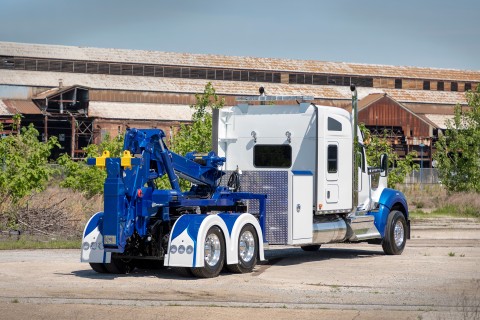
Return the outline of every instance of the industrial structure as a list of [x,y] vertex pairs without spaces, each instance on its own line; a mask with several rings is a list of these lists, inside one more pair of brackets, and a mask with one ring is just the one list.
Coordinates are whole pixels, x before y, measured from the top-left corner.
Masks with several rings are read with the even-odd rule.
[[203,91],[207,82],[211,82],[220,96],[224,98],[227,106],[235,104],[235,96],[256,96],[261,85],[265,88],[267,95],[313,95],[315,103],[349,109],[351,94],[348,86],[352,83],[357,84],[359,95],[359,118],[374,132],[383,132],[386,128],[398,153],[402,155],[412,150],[423,151],[426,166],[430,164],[432,142],[445,127],[445,120],[452,116],[455,104],[466,104],[465,91],[475,89],[480,82],[480,71],[474,71],[329,62],[160,52],[0,42],[0,119],[6,131],[10,128],[12,114],[23,114],[23,124],[34,123],[45,139],[51,135],[58,136],[64,151],[76,158],[83,156],[82,150],[88,143],[100,141],[106,134],[115,135],[122,133],[129,127],[161,128],[169,135],[175,128],[191,119],[192,109],[188,106],[195,103],[195,94]]

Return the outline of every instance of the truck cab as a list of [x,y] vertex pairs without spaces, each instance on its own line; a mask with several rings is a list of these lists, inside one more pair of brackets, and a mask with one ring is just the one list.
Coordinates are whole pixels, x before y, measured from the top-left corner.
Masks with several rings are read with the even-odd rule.
[[[241,97],[238,105],[221,109],[215,116],[214,136],[218,155],[227,158],[223,168],[226,172],[233,171],[242,172],[241,183],[243,191],[267,194],[266,220],[263,224],[265,241],[270,244],[297,245],[308,248],[330,242],[359,241],[381,242],[385,235],[388,213],[382,203],[394,196],[398,198],[394,203],[384,203],[388,208],[400,211],[403,218],[398,227],[403,230],[405,240],[409,234],[408,211],[406,202],[400,192],[387,188],[386,168],[370,168],[367,162],[361,132],[354,124],[355,115],[336,107],[315,105],[306,97],[291,97],[292,104],[284,104],[289,97],[282,97],[279,105],[279,97]],[[376,174],[380,175],[378,186],[372,189],[372,177]],[[357,130],[358,143],[355,148],[353,130]],[[399,239],[399,248],[405,246]]]

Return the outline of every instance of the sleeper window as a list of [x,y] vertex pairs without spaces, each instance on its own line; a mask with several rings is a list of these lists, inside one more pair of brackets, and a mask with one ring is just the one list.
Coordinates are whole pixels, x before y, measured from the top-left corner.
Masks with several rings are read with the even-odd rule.
[[254,166],[258,168],[290,168],[292,163],[292,149],[290,145],[283,145],[255,145],[253,150],[254,158]]

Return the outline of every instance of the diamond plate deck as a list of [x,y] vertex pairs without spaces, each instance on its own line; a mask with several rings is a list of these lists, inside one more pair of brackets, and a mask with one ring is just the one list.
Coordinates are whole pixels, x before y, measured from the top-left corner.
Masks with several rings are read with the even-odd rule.
[[[265,231],[266,241],[270,244],[287,244],[288,240],[288,171],[243,171],[240,177],[242,192],[250,192],[254,193],[267,194],[266,209],[266,224]],[[258,213],[258,201],[251,200],[248,204],[248,208],[249,212]],[[228,180],[231,171],[224,175]]]

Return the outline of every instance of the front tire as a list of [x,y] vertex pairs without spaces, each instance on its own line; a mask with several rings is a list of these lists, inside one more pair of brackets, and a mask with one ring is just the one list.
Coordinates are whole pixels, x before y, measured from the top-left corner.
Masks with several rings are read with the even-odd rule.
[[224,265],[225,255],[225,241],[222,232],[219,227],[213,225],[208,231],[205,238],[204,247],[204,267],[198,267],[192,269],[192,273],[197,277],[204,278],[212,278],[218,276],[222,269]]
[[227,265],[227,269],[232,272],[237,273],[248,273],[252,271],[255,266],[257,262],[258,250],[258,238],[257,233],[255,229],[251,224],[246,224],[242,229],[239,236],[238,243],[238,263],[234,265]]
[[405,217],[402,212],[395,210],[389,214],[387,221],[384,238],[382,242],[382,247],[386,255],[400,255],[403,251],[405,247],[406,243],[407,235],[407,225]]

